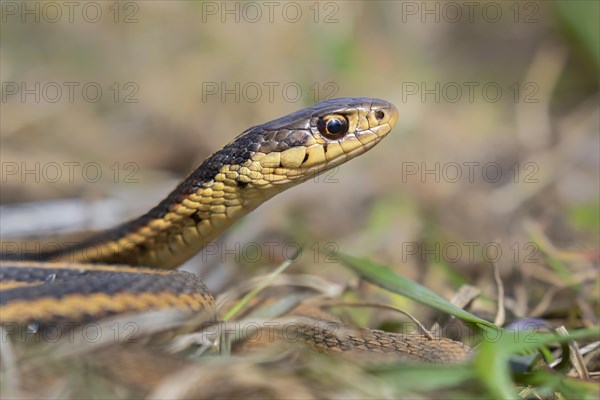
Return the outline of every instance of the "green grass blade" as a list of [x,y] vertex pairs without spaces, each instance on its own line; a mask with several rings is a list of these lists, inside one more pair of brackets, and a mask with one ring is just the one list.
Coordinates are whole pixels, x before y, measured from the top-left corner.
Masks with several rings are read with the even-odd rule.
[[485,329],[491,329],[495,331],[502,329],[487,321],[475,316],[460,308],[453,305],[446,300],[430,290],[411,280],[394,273],[391,269],[364,259],[359,258],[342,253],[338,253],[337,257],[344,264],[349,267],[364,279],[387,290],[397,293],[421,303],[457,317],[466,322],[475,324]]
[[228,311],[223,318],[224,321],[228,321],[236,314],[247,305],[256,297],[256,295],[266,287],[270,285],[277,276],[282,273],[297,259],[298,253],[288,259],[286,259],[278,268],[268,275],[264,281],[259,285],[251,291],[249,292],[239,301],[232,307]]
[[504,399],[511,398],[519,398],[513,390],[513,384],[509,361],[512,355],[534,350],[544,345],[599,336],[600,332],[598,328],[579,330],[571,333],[567,336],[561,336],[549,333],[538,333],[535,329],[515,331],[504,330],[501,335],[494,338],[486,336],[484,331],[484,339],[480,344],[474,360],[474,370],[481,381],[496,398]]
[[466,382],[475,379],[475,375],[470,365],[444,365],[405,363],[406,362],[393,365],[381,365],[369,368],[370,372],[377,376],[382,378],[394,385],[400,390],[405,392],[418,391],[431,391],[446,388],[458,388]]

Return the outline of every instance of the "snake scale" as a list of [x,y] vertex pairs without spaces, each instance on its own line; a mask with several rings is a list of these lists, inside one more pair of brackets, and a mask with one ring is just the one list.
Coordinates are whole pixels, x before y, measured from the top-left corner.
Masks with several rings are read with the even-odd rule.
[[[191,172],[166,198],[144,215],[69,247],[55,249],[44,253],[3,253],[0,269],[0,324],[48,323],[54,321],[90,321],[124,313],[166,308],[208,312],[216,319],[214,299],[207,287],[193,274],[172,270],[198,252],[237,220],[277,194],[366,152],[381,141],[392,129],[398,118],[397,107],[386,101],[368,98],[340,98],[327,100],[270,122],[249,128]],[[323,351],[356,351],[392,354],[401,358],[435,362],[451,362],[463,360],[470,354],[470,348],[461,343],[443,338],[432,339],[424,335],[410,335],[354,328],[335,322],[328,322],[329,330],[319,328],[320,324],[300,324],[301,336],[312,346]]]

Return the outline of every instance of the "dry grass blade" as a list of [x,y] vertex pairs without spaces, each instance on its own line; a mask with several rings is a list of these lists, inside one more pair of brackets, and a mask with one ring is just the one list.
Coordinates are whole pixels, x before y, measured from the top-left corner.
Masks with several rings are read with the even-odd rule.
[[504,294],[504,285],[501,278],[498,263],[492,263],[493,273],[497,288],[497,313],[495,318],[494,323],[499,326],[503,326],[506,318],[506,315],[504,301],[505,301]]
[[278,275],[279,275],[284,271],[290,266],[297,255],[294,255],[292,258],[285,261],[275,270],[271,273],[266,276],[262,282],[249,292],[238,302],[229,310],[226,313],[223,318],[226,321],[230,319],[241,310],[251,302],[251,300],[255,298],[257,294],[272,283]]
[[[590,377],[589,372],[586,366],[581,353],[580,352],[579,347],[576,342],[572,341],[568,341],[569,351],[569,358],[574,370],[575,370],[577,376],[583,379],[589,379]],[[568,336],[569,333],[565,327],[561,326],[556,329],[557,333],[562,336]]]
[[[269,286],[273,287],[278,286],[290,286],[301,287],[311,289],[327,297],[337,297],[343,292],[344,286],[333,283],[315,275],[298,274],[292,275],[281,274],[274,277]],[[251,291],[265,281],[265,276],[258,276],[249,279],[234,287],[220,294],[216,300],[216,306],[219,313],[228,302],[238,298],[244,293]]]

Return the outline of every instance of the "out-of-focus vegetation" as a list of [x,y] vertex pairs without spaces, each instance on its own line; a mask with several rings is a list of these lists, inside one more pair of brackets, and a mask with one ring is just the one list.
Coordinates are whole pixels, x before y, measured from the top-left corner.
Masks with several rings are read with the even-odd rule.
[[[219,294],[281,264],[298,243],[305,245],[300,257],[286,272],[315,275],[312,290],[346,301],[382,302],[404,309],[429,328],[474,345],[483,340],[477,328],[453,321],[444,313],[364,282],[335,258],[343,252],[360,258],[365,265],[382,265],[451,301],[468,284],[481,293],[464,306],[470,314],[505,327],[515,321],[534,318],[578,334],[573,363],[559,363],[560,346],[555,343],[543,353],[553,359],[522,362],[534,371],[509,374],[508,359],[527,347],[515,343],[482,344],[473,361],[461,367],[361,364],[304,351],[292,358],[276,353],[214,357],[201,356],[193,345],[169,357],[132,350],[132,364],[170,366],[172,373],[132,388],[107,371],[112,348],[101,354],[85,347],[62,357],[30,357],[33,349],[15,346],[2,366],[2,386],[6,396],[111,397],[151,396],[176,398],[218,396],[291,398],[356,397],[419,397],[468,398],[512,395],[527,398],[598,398],[598,344],[600,223],[598,70],[599,62],[599,2],[325,2],[277,3],[271,18],[267,3],[157,1],[145,2],[98,3],[99,19],[93,8],[77,2],[70,19],[67,5],[56,1],[61,16],[42,2],[2,2],[0,158],[2,163],[2,237],[102,228],[143,212],[160,199],[190,168],[247,128],[332,96],[371,96],[393,101],[401,112],[395,131],[373,150],[339,169],[280,195],[235,226],[219,243],[221,253],[194,258],[185,268],[200,272],[211,289]],[[408,318],[385,309],[339,307],[334,309],[348,323],[401,331]],[[259,244],[264,251],[258,263],[249,245]],[[41,380],[39,370],[57,372],[58,378]],[[278,299],[299,295],[291,285]],[[461,330],[444,330],[449,321]]]

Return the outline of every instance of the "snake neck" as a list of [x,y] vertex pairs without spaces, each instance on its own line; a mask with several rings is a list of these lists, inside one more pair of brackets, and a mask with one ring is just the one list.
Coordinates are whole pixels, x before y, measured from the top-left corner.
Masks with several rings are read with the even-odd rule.
[[68,247],[62,248],[51,253],[30,255],[23,258],[47,261],[54,261],[140,265],[170,269],[175,268],[202,250],[232,224],[276,194],[297,183],[289,180],[285,181],[281,180],[274,184],[270,173],[268,182],[259,165],[251,160],[239,165],[232,164],[224,165],[208,180],[205,173],[210,169],[206,165],[210,158],[178,185],[176,189],[159,204],[142,216],[96,235],[89,239]]

